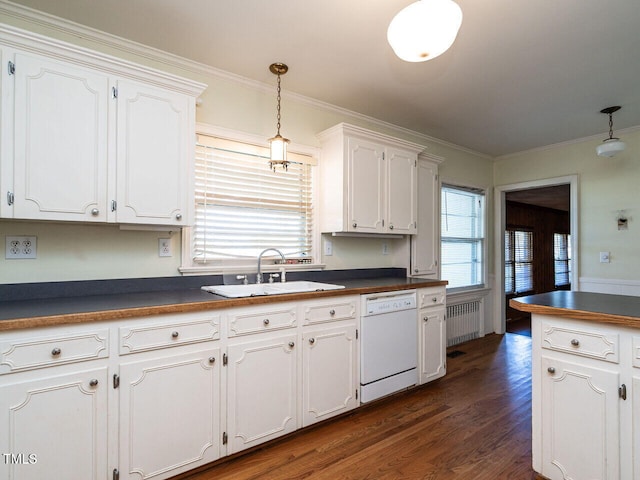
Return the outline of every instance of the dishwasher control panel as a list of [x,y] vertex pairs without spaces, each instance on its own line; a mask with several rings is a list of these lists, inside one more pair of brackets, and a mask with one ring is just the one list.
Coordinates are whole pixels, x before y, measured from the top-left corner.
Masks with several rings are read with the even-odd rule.
[[363,297],[363,316],[377,315],[416,308],[416,292],[412,291],[408,292],[404,291],[399,293],[383,295],[371,295]]

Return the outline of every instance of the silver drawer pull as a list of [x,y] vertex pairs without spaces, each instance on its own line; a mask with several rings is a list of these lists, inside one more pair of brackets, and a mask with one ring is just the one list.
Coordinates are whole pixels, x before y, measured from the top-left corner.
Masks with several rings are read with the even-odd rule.
[[290,341],[288,345],[291,349],[292,348],[296,345],[295,344],[292,340],[291,343]]
[[331,309],[329,312],[330,315],[333,316],[337,313],[336,312],[334,309]]
[[428,315],[427,317],[426,315],[424,318],[423,316],[423,321],[427,322],[429,319]]
[[432,300],[434,303],[438,301],[437,297],[433,297]]
[[178,338],[179,336],[179,332],[177,331],[173,331],[171,335],[173,339],[174,338]]
[[93,387],[97,386],[99,382],[98,379],[92,379],[89,383],[89,385]]
[[309,341],[310,344],[314,344],[315,342],[315,338],[310,338]]
[[61,353],[61,349],[56,347],[52,349],[51,354],[53,356],[59,356]]
[[265,326],[269,325],[270,321],[269,319],[265,319],[264,318],[263,323]]
[[548,367],[547,371],[549,372],[547,373],[554,374],[556,371],[555,367]]
[[210,356],[208,360],[210,364],[214,364],[215,362],[215,357],[212,356],[211,358]]
[[99,209],[95,208],[94,207],[91,211],[91,215],[94,216],[98,216],[99,214]]
[[580,340],[574,339],[571,340],[571,345],[576,347],[579,346],[580,342],[578,341]]

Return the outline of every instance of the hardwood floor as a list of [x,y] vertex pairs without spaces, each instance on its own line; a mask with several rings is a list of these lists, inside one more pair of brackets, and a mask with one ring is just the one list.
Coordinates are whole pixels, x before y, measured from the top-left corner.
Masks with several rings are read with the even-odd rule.
[[507,334],[503,336],[495,334],[450,348],[466,353],[448,359],[448,372],[445,377],[432,383],[371,404],[337,420],[324,423],[187,477],[191,480],[302,479],[342,479],[507,480],[530,480],[538,478],[531,468],[531,339],[521,335]]

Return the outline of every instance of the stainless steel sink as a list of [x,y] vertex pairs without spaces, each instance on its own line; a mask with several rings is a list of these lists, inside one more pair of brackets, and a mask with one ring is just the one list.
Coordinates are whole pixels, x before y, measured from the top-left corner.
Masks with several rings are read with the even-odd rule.
[[229,298],[236,298],[293,293],[332,290],[346,288],[342,285],[332,284],[308,281],[293,281],[292,282],[244,285],[224,285],[202,286],[202,290]]

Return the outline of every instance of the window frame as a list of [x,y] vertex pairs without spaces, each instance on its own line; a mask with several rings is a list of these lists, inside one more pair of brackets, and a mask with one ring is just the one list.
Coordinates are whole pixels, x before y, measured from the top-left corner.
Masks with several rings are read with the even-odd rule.
[[[572,286],[572,258],[573,254],[571,233],[561,232],[553,232],[553,242],[554,250],[553,254],[554,260],[554,266],[553,270],[554,274],[554,289],[561,289]],[[558,235],[564,237],[564,241],[566,245],[567,257],[566,259],[556,259],[556,236]],[[556,277],[557,273],[556,268],[556,262],[564,262],[566,266],[567,283],[562,284],[560,285],[556,284]]]
[[[535,251],[535,242],[534,237],[535,233],[532,229],[521,227],[512,227],[514,226],[505,228],[505,237],[508,235],[513,237],[514,243],[514,258],[513,262],[509,262],[506,257],[506,237],[505,240],[504,273],[505,281],[505,295],[519,295],[523,293],[535,291],[535,277],[534,273]],[[515,238],[518,233],[524,233],[530,235],[530,243],[529,250],[531,254],[531,261],[518,261],[517,258],[515,248]],[[521,290],[518,288],[517,275],[517,268],[518,264],[530,264],[530,282],[531,288],[525,290]],[[506,286],[506,272],[509,264],[512,264],[514,289],[510,291],[507,291]]]
[[[182,247],[181,264],[178,270],[184,275],[239,273],[244,273],[255,270],[257,266],[257,259],[244,259],[238,258],[234,261],[222,260],[203,264],[193,261],[192,240],[192,233],[193,227],[183,227],[182,232]],[[311,175],[312,189],[312,203],[314,207],[313,222],[311,238],[311,253],[314,263],[302,264],[286,264],[286,271],[292,271],[318,270],[326,266],[320,262],[320,233],[318,225],[319,214],[318,179],[317,165]],[[233,142],[245,143],[260,146],[268,149],[267,137],[261,136],[201,123],[197,123],[195,133],[219,138]],[[293,143],[288,148],[289,152],[310,156],[317,163],[320,152],[319,148]],[[282,266],[273,264],[274,258],[265,257],[262,262],[262,268],[263,272],[276,271]],[[195,170],[195,156],[191,160],[190,167]],[[269,168],[266,160],[264,168]],[[275,244],[272,248],[279,248]]]
[[445,237],[442,228],[443,206],[442,197],[443,189],[447,188],[470,192],[482,195],[482,218],[480,222],[483,234],[480,240],[482,259],[480,269],[481,282],[477,284],[457,287],[446,286],[447,294],[452,294],[483,290],[487,290],[488,261],[489,235],[488,226],[488,207],[491,201],[489,188],[486,187],[442,179],[440,183],[439,202],[440,202],[439,223],[440,236],[439,240],[440,244],[440,275],[443,280],[447,280],[443,274],[442,251]]

